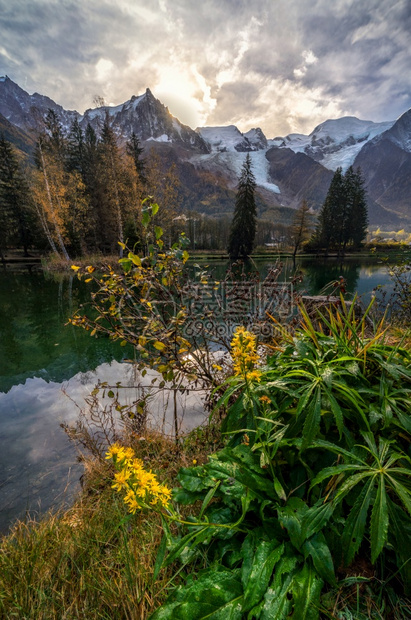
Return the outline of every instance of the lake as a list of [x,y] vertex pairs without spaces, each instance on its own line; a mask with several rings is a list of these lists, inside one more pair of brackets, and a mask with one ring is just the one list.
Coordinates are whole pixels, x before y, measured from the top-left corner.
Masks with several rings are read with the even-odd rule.
[[[45,274],[41,271],[0,269],[0,532],[5,531],[13,520],[28,513],[42,512],[53,506],[71,502],[74,495],[79,489],[79,479],[83,469],[76,459],[76,453],[60,426],[61,422],[73,422],[78,414],[78,407],[83,407],[85,398],[99,380],[114,384],[119,381],[128,388],[128,398],[131,400],[138,395],[133,367],[128,363],[122,363],[123,358],[131,358],[134,353],[104,338],[91,338],[87,332],[65,323],[79,306],[89,302],[90,286],[71,275]],[[303,259],[296,263],[303,276],[303,288],[309,294],[318,294],[329,281],[336,280],[341,274],[346,280],[349,293],[358,292],[366,302],[370,299],[372,291],[377,285],[391,286],[386,265],[376,261],[346,260],[342,265],[330,260]],[[205,418],[199,402],[185,402],[180,405],[186,413],[182,429],[192,428]],[[227,267],[226,262],[211,262],[210,266],[216,278],[222,278]],[[287,261],[281,279],[286,282],[294,271],[292,261]],[[267,260],[256,263],[262,277],[266,274],[273,262]],[[158,403],[158,416],[161,411],[165,403]]]

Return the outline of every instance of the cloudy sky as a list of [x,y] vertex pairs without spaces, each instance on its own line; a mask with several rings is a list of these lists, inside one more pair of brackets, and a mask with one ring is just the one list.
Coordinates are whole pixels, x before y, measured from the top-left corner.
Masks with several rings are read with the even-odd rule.
[[242,132],[259,125],[269,138],[294,132],[309,133],[318,122],[346,115],[377,121],[394,119],[411,107],[411,0],[61,0],[0,0],[0,75],[6,74],[30,93],[46,94],[65,107],[82,112],[92,105],[97,94],[108,104],[119,104],[149,88],[181,121],[191,126],[236,124]]

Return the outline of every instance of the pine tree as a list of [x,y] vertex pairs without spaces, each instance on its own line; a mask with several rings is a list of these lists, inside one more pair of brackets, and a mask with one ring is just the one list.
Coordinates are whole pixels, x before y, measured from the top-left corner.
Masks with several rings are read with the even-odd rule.
[[28,248],[33,240],[34,219],[33,206],[30,195],[28,184],[22,171],[16,154],[11,144],[1,134],[0,142],[0,252],[9,241],[23,245],[24,255],[28,256]]
[[346,247],[351,244],[355,246],[360,245],[366,235],[367,223],[367,206],[364,185],[360,171],[355,172],[351,166],[343,176],[341,168],[337,168],[332,180],[325,200],[319,215],[317,228],[311,245],[318,248],[323,248],[327,251],[331,248],[337,249],[339,253],[344,252]]
[[341,213],[345,207],[345,195],[344,180],[341,167],[339,167],[334,174],[328,192],[319,214],[317,228],[314,237],[314,245],[324,248],[327,251],[338,243],[340,234],[341,220]]
[[228,253],[231,259],[244,258],[248,257],[251,253],[253,249],[256,232],[256,225],[257,215],[255,199],[255,193],[256,183],[254,175],[252,171],[251,159],[248,153],[244,162],[238,184],[234,214],[231,226],[228,248]]
[[142,157],[143,149],[140,145],[139,140],[134,131],[133,131],[130,138],[126,144],[126,151],[129,156],[132,157],[136,171],[143,186],[146,182],[145,169],[145,161]]
[[72,123],[68,137],[67,150],[67,166],[69,171],[73,171],[75,170],[84,176],[85,167],[86,151],[84,135],[83,131],[79,124],[77,117]]
[[348,217],[346,237],[344,241],[343,251],[347,243],[351,243],[355,247],[359,247],[366,237],[368,222],[368,214],[366,196],[366,192],[364,186],[364,182],[360,168],[355,172],[351,166],[347,171],[345,177],[347,197]]

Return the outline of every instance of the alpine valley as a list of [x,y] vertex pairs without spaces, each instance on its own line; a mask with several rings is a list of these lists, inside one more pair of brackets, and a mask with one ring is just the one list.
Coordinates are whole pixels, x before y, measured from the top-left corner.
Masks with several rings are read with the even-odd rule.
[[167,108],[148,90],[115,107],[102,105],[88,110],[82,115],[75,111],[65,109],[46,96],[35,93],[30,95],[6,76],[0,78],[0,133],[28,158],[32,158],[37,136],[44,128],[44,118],[50,108],[54,110],[67,133],[75,118],[84,130],[89,123],[98,134],[108,114],[120,144],[126,142],[134,132],[146,152],[155,148],[165,167],[174,164],[180,183],[180,200],[183,211],[191,210],[218,217],[232,213],[237,181],[246,153],[250,153],[258,190],[257,201],[259,217],[289,222],[294,210],[304,198],[314,211],[318,211],[324,200],[334,172],[339,166],[345,171],[349,166],[360,167],[364,177],[367,192],[370,225],[388,228],[411,228],[411,108],[396,120],[377,123],[349,117],[326,121],[315,127],[309,135],[293,134],[282,137],[267,138],[259,127],[243,133],[236,126],[190,128],[171,115]]

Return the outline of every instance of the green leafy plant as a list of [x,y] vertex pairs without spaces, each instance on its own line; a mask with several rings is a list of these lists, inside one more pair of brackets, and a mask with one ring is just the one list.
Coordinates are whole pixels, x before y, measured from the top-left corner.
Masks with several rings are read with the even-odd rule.
[[185,584],[175,589],[165,604],[152,615],[153,620],[218,618],[283,619],[289,617],[313,620],[326,612],[326,593],[339,587],[360,557],[382,583],[390,583],[399,593],[411,592],[411,493],[410,432],[408,406],[411,394],[411,363],[409,351],[387,342],[383,322],[371,328],[368,319],[371,307],[357,317],[356,304],[346,305],[342,299],[339,306],[320,314],[316,329],[303,307],[301,327],[292,335],[282,330],[283,344],[272,348],[264,366],[258,363],[256,339],[246,331],[238,332],[233,343],[234,375],[227,380],[220,404],[229,407],[222,428],[227,438],[226,446],[200,467],[182,468],[178,477],[181,487],[173,492],[176,505],[201,506],[175,536],[166,526],[161,558],[165,566],[179,559],[183,570],[191,572]]

